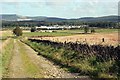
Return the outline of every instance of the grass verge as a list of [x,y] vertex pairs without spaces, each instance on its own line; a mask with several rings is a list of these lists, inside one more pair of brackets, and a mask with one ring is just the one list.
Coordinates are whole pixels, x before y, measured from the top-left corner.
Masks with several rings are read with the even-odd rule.
[[14,44],[13,46],[14,42],[13,39],[10,39],[10,40],[7,46],[4,47],[2,51],[2,68],[3,78],[4,76],[7,77],[7,74],[9,70],[10,60],[11,62],[13,52]]

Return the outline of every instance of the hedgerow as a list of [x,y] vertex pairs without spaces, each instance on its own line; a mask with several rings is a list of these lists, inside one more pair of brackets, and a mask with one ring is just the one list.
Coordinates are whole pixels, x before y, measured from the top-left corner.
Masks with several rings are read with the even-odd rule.
[[28,39],[30,40],[25,42],[25,43],[32,47],[35,51],[37,51],[39,55],[42,55],[47,58],[51,60],[60,65],[67,67],[69,71],[74,72],[79,72],[81,76],[82,75],[87,75],[91,77],[110,78],[115,78],[119,77],[120,72],[120,62],[119,64],[120,58],[120,46],[118,45],[117,47],[111,46],[95,45],[91,45],[79,43],[75,42],[77,43],[68,42],[70,43],[63,42],[65,43],[58,42],[54,42],[47,40],[42,40]]

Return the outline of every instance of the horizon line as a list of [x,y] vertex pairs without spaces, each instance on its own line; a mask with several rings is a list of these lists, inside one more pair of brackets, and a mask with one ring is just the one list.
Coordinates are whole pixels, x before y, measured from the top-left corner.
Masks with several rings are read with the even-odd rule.
[[23,15],[12,13],[5,13],[1,14],[0,12],[0,15],[14,15],[26,17],[45,17],[58,18],[68,19],[72,19],[85,18],[91,18],[89,17],[94,18],[104,17],[111,16],[120,16],[120,15],[114,14],[109,15],[97,16],[86,16],[74,18],[68,18],[56,16],[49,16],[37,15],[32,16],[30,15]]

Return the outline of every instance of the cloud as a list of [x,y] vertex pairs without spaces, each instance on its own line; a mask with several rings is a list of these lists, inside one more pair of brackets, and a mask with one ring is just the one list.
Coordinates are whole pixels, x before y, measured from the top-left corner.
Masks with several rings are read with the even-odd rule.
[[44,2],[46,0],[1,0],[0,2]]
[[55,2],[57,4],[61,3],[60,4],[62,3],[63,4],[66,2],[119,2],[119,0],[0,0],[0,2]]
[[[19,10],[20,14],[25,15],[38,15],[53,16],[64,17],[68,18],[73,17],[73,18],[85,16],[99,16],[104,15],[115,14],[117,13],[117,9],[118,7],[117,2],[113,2],[115,1],[119,1],[117,0],[108,0],[110,1],[106,0],[107,1],[99,0],[30,0],[32,1],[28,0],[18,0],[20,1],[16,0],[4,0],[4,2],[2,3],[4,3],[6,7],[5,12],[9,13],[8,12],[8,9],[10,10],[9,12],[14,12]],[[14,5],[19,6],[19,9],[13,6],[16,6]],[[10,8],[15,8],[13,9]]]
[[72,3],[74,1],[72,0],[47,0],[45,1],[46,5],[51,6],[64,6]]
[[119,3],[115,2],[110,1],[112,2],[108,1],[110,2],[104,2],[99,0],[95,0],[89,1],[85,0],[88,2],[82,1],[84,2],[80,2],[80,0],[78,2],[74,3],[76,5],[71,9],[72,11],[70,12],[76,13],[77,16],[96,16],[94,17],[98,16],[111,15],[116,14],[117,16],[118,8],[118,4]]

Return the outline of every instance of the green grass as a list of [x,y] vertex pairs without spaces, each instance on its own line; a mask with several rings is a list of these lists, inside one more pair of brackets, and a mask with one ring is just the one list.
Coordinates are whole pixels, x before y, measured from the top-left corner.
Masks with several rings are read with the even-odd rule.
[[[24,32],[23,30],[23,36],[29,36],[27,37],[34,36],[66,36],[75,35],[79,33],[84,33],[84,30],[82,29],[77,29],[73,30],[53,30],[56,32],[31,32],[33,33],[29,32]],[[101,28],[97,28],[95,29],[96,33],[111,33],[118,32],[118,29],[107,29]],[[2,36],[3,38],[9,36],[13,36],[12,31],[8,30],[10,31],[6,30],[6,32],[2,33]]]
[[61,32],[70,33],[83,33],[85,31],[81,29],[76,29],[74,30],[57,30],[57,32]]
[[3,77],[5,75],[6,76],[9,70],[9,67],[10,61],[12,57],[14,45],[13,44],[13,39],[10,39],[10,42],[8,44],[10,45],[5,46],[3,50],[2,51],[2,67]]
[[13,34],[11,30],[5,30],[4,32],[3,30],[2,37],[14,36],[13,35]]
[[118,29],[96,29],[96,32],[99,33],[111,33],[118,32]]
[[23,63],[25,71],[29,74],[27,75],[30,75],[34,78],[43,78],[42,69],[35,65],[31,60],[27,54],[26,49],[25,51],[24,45],[19,42],[16,43],[18,43],[20,47],[19,51],[20,51]]
[[48,32],[24,32],[23,36],[29,36],[27,37],[34,36],[66,36],[73,35],[73,33],[60,32],[50,32],[52,33]]
[[[101,28],[97,28],[95,29],[96,33],[111,33],[118,32],[118,29],[113,29]],[[71,33],[84,33],[84,29],[77,29],[73,30],[55,30],[58,32]],[[92,29],[89,29],[89,33],[90,31]]]
[[[55,32],[23,32],[23,36],[29,36],[27,37],[34,36],[66,36],[75,35],[79,33],[85,33],[84,32],[84,30],[78,29],[76,30],[55,30]],[[111,33],[118,32],[118,29],[102,29],[98,28],[100,29],[95,29],[96,33]],[[79,34],[79,35],[80,35],[81,34]]]

